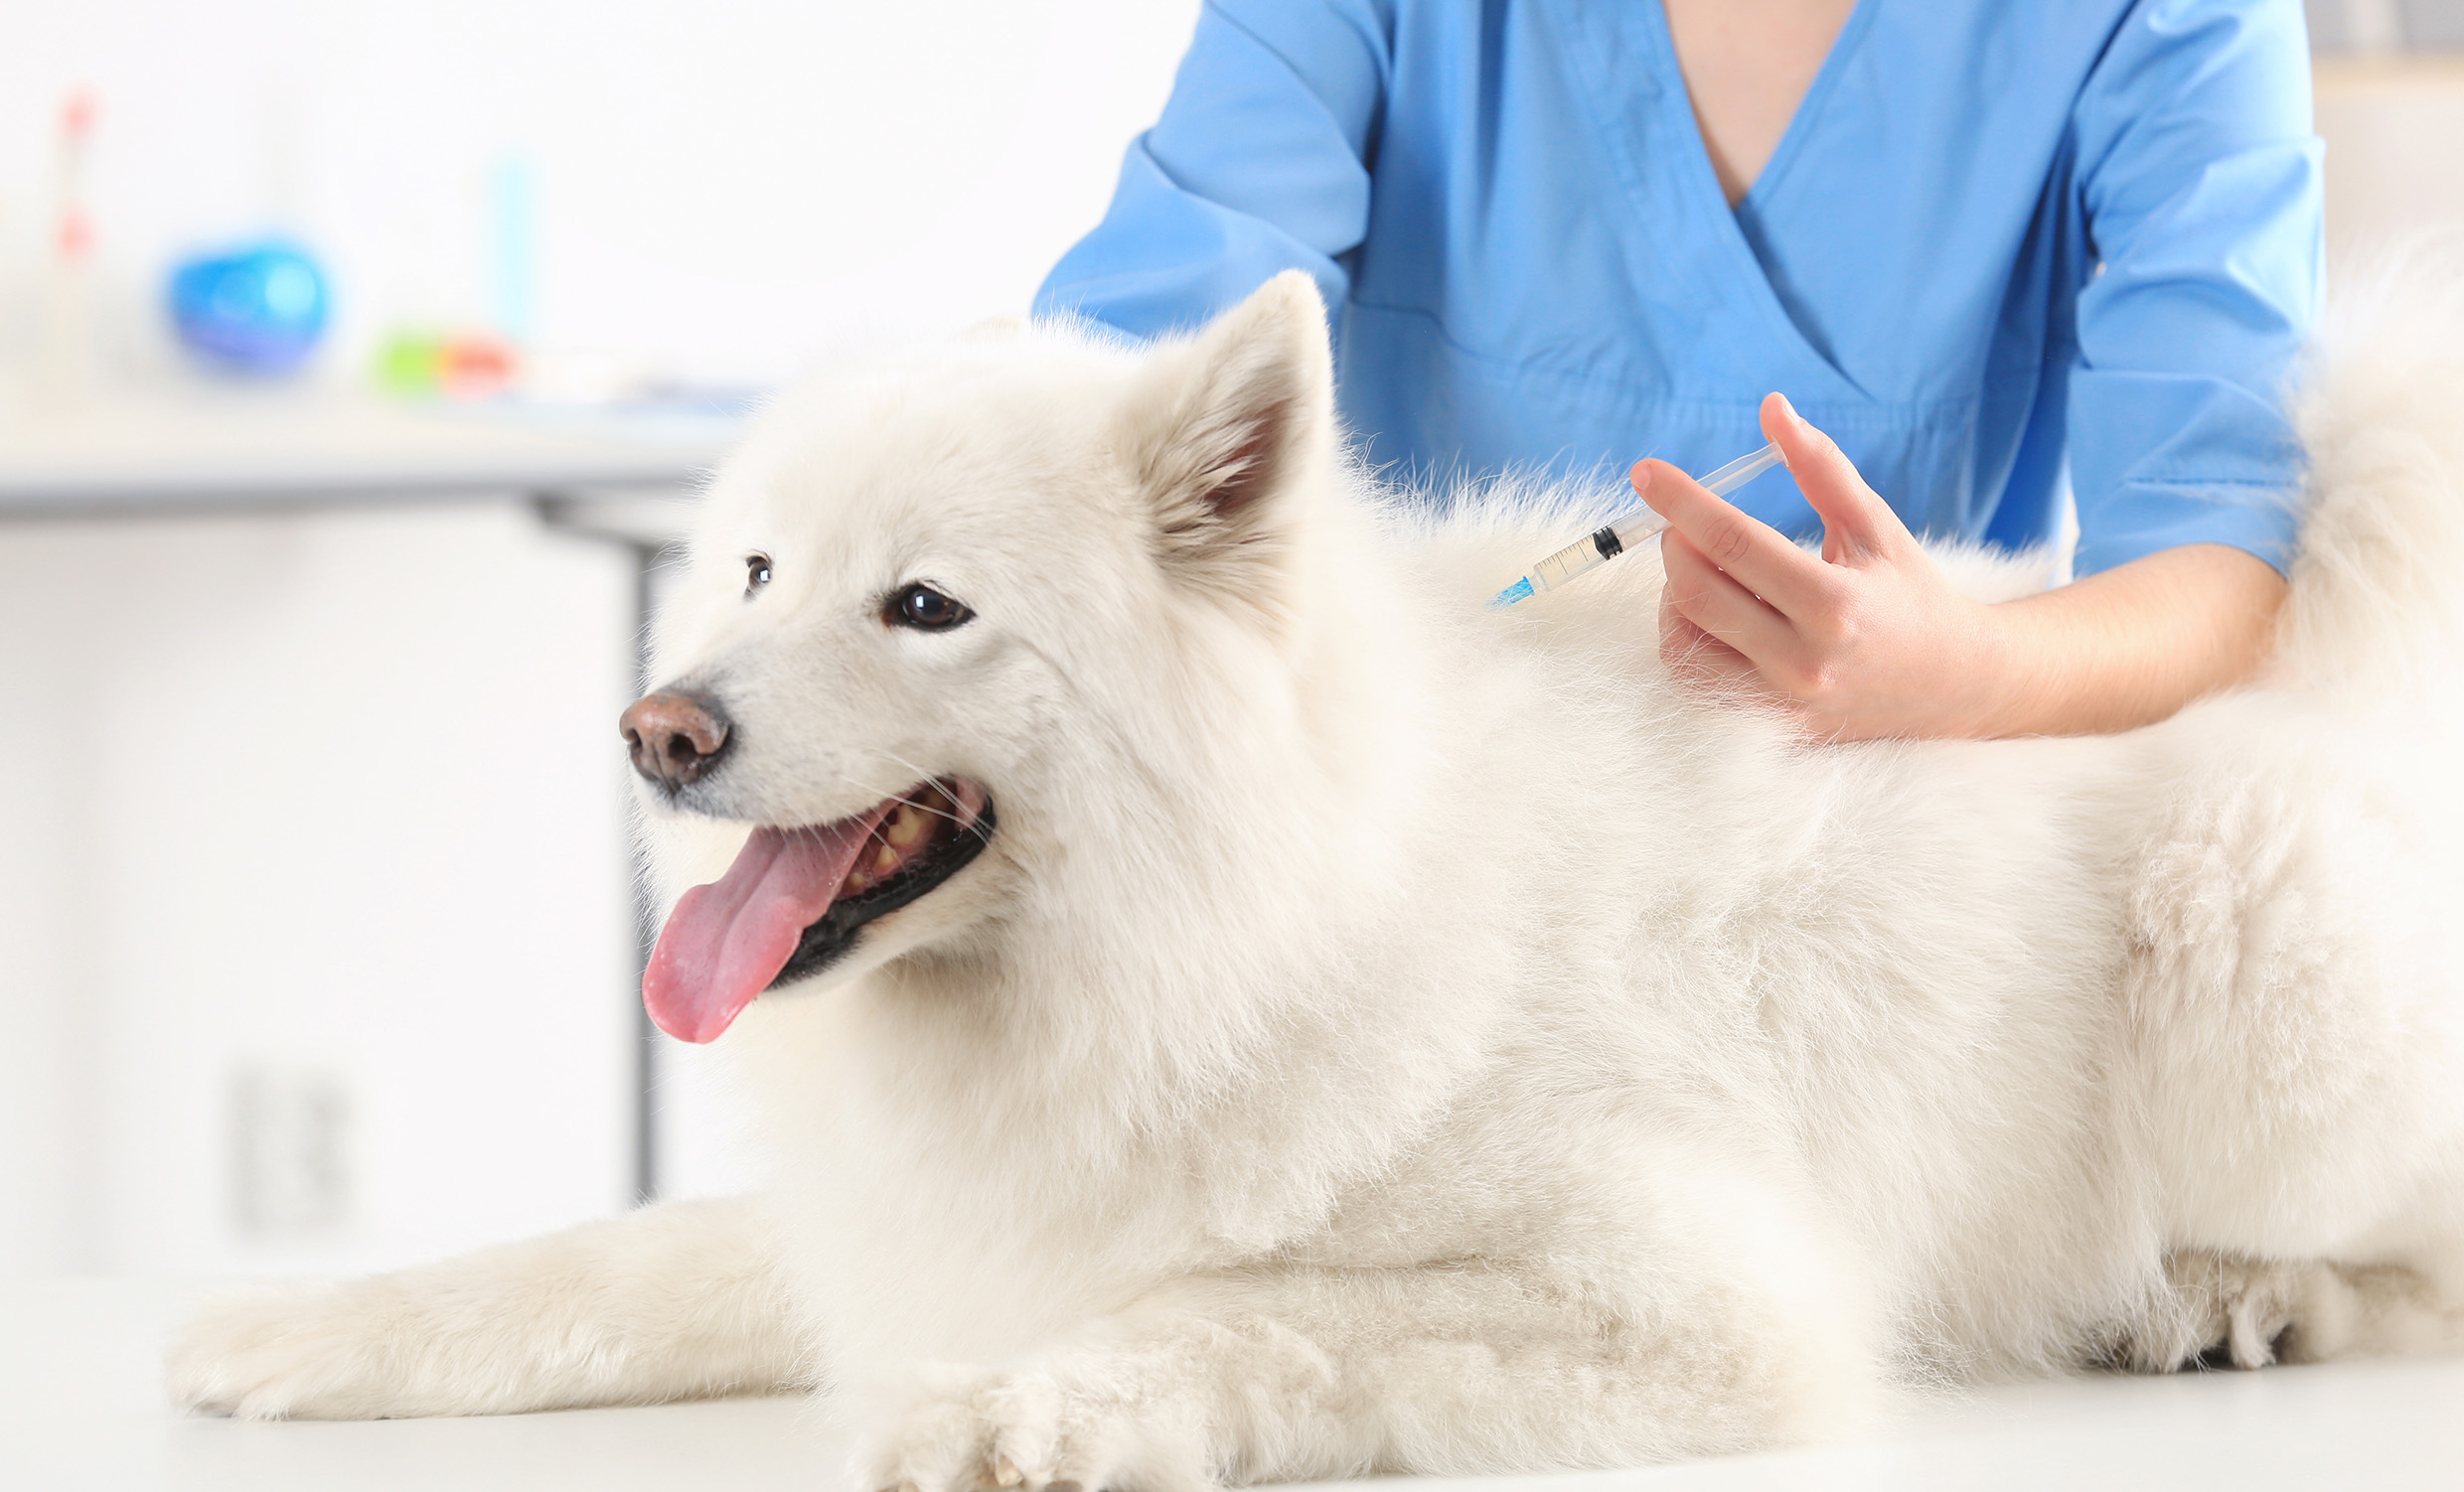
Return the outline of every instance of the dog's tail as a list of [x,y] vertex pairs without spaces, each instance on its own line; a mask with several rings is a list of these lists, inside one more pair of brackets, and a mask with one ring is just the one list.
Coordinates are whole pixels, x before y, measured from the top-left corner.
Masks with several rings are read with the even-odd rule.
[[2371,273],[2351,276],[2332,304],[2294,407],[2309,461],[2308,506],[2277,641],[2275,672],[2287,684],[2374,693],[2432,685],[2464,669],[2464,233],[2419,239],[2392,253]]

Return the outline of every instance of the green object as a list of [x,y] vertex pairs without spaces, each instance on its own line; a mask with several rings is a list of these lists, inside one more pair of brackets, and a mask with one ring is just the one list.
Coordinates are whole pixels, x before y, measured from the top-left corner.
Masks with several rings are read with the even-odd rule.
[[421,396],[434,395],[442,388],[447,345],[445,337],[429,333],[404,331],[387,338],[379,348],[374,371],[377,383],[384,390],[397,394]]

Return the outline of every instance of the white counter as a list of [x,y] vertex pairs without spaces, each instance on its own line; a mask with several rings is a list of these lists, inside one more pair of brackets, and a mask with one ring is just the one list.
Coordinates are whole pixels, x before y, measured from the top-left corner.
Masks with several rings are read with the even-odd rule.
[[[731,1492],[843,1492],[840,1455],[802,1400],[767,1399],[460,1420],[263,1423],[181,1417],[159,1397],[159,1347],[194,1287],[70,1280],[0,1282],[0,1486],[18,1492],[70,1489],[228,1489],[266,1492],[450,1488],[460,1492],[723,1488]],[[1897,1430],[1866,1444],[1634,1471],[1477,1481],[1382,1480],[1381,1492],[1773,1492],[1777,1489],[2377,1489],[2464,1487],[2464,1360],[2188,1375],[2166,1379],[2101,1378],[2004,1388],[1912,1414]]]
[[502,404],[410,403],[310,386],[226,387],[197,383],[42,402],[20,397],[0,399],[0,518],[312,508],[613,489],[689,490],[732,442],[741,421],[732,415],[645,409],[596,413]]

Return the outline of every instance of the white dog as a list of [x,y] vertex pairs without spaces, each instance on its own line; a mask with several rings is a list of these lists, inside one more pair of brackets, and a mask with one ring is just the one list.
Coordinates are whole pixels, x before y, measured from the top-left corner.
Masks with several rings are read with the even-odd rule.
[[[2079,739],[1806,746],[1767,712],[1709,701],[1671,680],[1656,651],[1656,563],[1643,558],[1503,613],[1481,604],[1525,562],[1599,521],[1562,495],[1465,494],[1436,518],[1400,506],[1339,453],[1322,311],[1305,277],[1284,275],[1196,337],[1138,354],[1056,327],[1000,331],[785,400],[716,482],[659,641],[664,689],[629,712],[661,874],[685,887],[647,983],[663,1025],[731,1054],[759,1111],[773,1181],[755,1201],[677,1204],[405,1273],[222,1305],[173,1350],[172,1391],[185,1404],[255,1417],[482,1414],[818,1385],[857,1434],[850,1488],[1181,1491],[1221,1481],[1620,1465],[1841,1434],[1901,1385],[2111,1363],[2166,1369],[2221,1343],[2239,1364],[2444,1344],[2464,1303],[2464,795],[2456,781],[2464,567],[2464,295],[2438,287],[2361,317],[2304,404],[2314,506],[2269,677],[2140,732]],[[1944,558],[1980,595],[2033,588],[2023,566],[1963,552]]]

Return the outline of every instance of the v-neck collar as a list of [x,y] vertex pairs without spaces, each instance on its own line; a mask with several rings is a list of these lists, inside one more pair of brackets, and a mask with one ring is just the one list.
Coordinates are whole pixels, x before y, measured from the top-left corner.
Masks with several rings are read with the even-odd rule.
[[1856,0],[1827,50],[1819,68],[1796,104],[1782,134],[1739,201],[1731,208],[1714,166],[1674,42],[1664,0],[1640,0],[1658,62],[1665,74],[1663,92],[1682,102],[1710,188],[1719,202],[1733,213],[1763,209],[1804,147],[1802,141],[1813,129],[1838,78],[1860,43],[1879,0]]
[[1880,0],[1858,0],[1772,154],[1737,208],[1731,208],[1710,159],[1676,56],[1662,0],[1638,0],[1620,7],[1594,0],[1553,0],[1551,10],[1591,95],[1592,111],[1656,251],[1637,272],[1658,276],[1676,268],[1698,276],[1700,292],[1727,302],[1750,302],[1773,342],[1761,357],[1745,347],[1705,349],[1706,356],[1736,360],[1760,379],[1803,379],[1805,400],[1869,402],[1870,396],[1830,359],[1788,312],[1739,219],[1741,209],[1762,213],[1806,149],[1803,143],[1865,34]]

